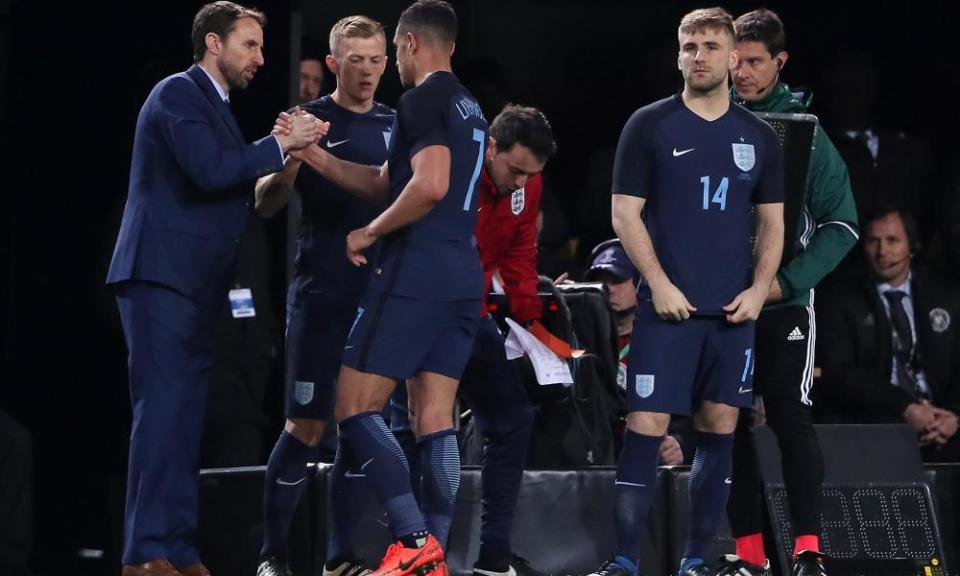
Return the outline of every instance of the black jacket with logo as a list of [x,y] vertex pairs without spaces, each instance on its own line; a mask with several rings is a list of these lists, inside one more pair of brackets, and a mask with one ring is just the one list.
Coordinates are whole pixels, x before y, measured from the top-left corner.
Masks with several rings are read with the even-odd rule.
[[[891,325],[873,279],[866,278],[839,291],[818,313],[819,334],[818,349],[822,374],[817,412],[828,420],[852,422],[902,422],[905,408],[916,400],[909,392],[891,384],[892,334]],[[915,268],[912,273],[911,286],[919,360],[932,395],[931,403],[960,414],[960,286]]]

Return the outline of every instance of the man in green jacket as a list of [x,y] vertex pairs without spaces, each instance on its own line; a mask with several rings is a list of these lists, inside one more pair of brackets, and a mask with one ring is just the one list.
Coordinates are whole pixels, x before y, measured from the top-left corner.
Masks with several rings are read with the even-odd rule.
[[[824,131],[817,128],[809,164],[805,205],[797,234],[795,256],[779,269],[757,323],[754,392],[762,397],[768,424],[776,434],[782,453],[783,471],[795,535],[793,576],[823,576],[819,541],[823,459],[812,422],[810,393],[813,382],[815,338],[814,287],[838,264],[858,239],[856,211],[846,167]],[[779,79],[788,57],[783,26],[776,13],[761,8],[738,17],[735,24],[739,63],[731,72],[734,83],[731,98],[754,112],[805,113],[807,103]],[[762,491],[752,432],[752,414],[742,411],[735,438],[733,483],[728,509],[733,534],[736,539],[737,555],[723,557],[718,575],[771,574],[762,539],[763,515]]]

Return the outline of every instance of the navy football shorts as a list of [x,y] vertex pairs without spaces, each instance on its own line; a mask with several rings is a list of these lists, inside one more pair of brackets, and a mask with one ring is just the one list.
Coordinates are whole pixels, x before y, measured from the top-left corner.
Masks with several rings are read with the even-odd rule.
[[399,379],[407,379],[421,372],[435,373],[459,380],[469,359],[480,319],[481,300],[443,301],[430,301],[368,291],[361,300],[343,351],[343,364],[359,371]]
[[632,334],[626,386],[628,411],[637,411],[687,415],[695,412],[703,400],[746,408],[752,404],[752,385],[754,337],[754,323],[730,324],[722,317],[694,317],[682,322],[665,321],[652,312],[637,313]]
[[344,342],[353,320],[355,308],[352,304],[328,298],[300,294],[288,305],[286,343],[286,403],[286,417],[327,420],[332,416],[335,400],[336,384]]

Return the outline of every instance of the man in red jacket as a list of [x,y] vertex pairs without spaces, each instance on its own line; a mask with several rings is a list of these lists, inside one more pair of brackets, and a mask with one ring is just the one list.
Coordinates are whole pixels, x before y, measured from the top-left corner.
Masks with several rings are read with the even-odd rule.
[[[541,317],[542,306],[537,290],[536,251],[536,225],[542,191],[541,170],[556,148],[550,125],[545,116],[536,108],[508,105],[491,123],[482,176],[478,185],[479,207],[475,236],[485,275],[485,294],[489,294],[495,278],[508,297],[511,318],[521,324],[529,324]],[[512,553],[510,539],[514,509],[520,485],[534,414],[518,374],[506,358],[504,339],[488,311],[485,299],[473,351],[460,384],[460,394],[471,410],[483,439],[481,544],[474,576],[534,576],[538,574],[522,559]],[[406,450],[415,479],[418,456],[409,427],[403,387],[399,387],[391,403],[393,410],[390,426]],[[452,496],[445,502],[421,502],[430,532],[445,543],[454,506]]]

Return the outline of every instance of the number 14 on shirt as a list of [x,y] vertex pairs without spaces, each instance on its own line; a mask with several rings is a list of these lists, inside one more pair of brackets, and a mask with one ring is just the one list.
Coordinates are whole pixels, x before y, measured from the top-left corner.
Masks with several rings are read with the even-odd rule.
[[714,192],[711,199],[710,191],[711,187],[710,182],[710,176],[704,176],[699,179],[703,186],[702,192],[703,194],[703,200],[702,207],[705,211],[710,209],[710,203],[718,204],[721,212],[725,211],[727,192],[729,184],[729,178],[723,177],[720,183]]

